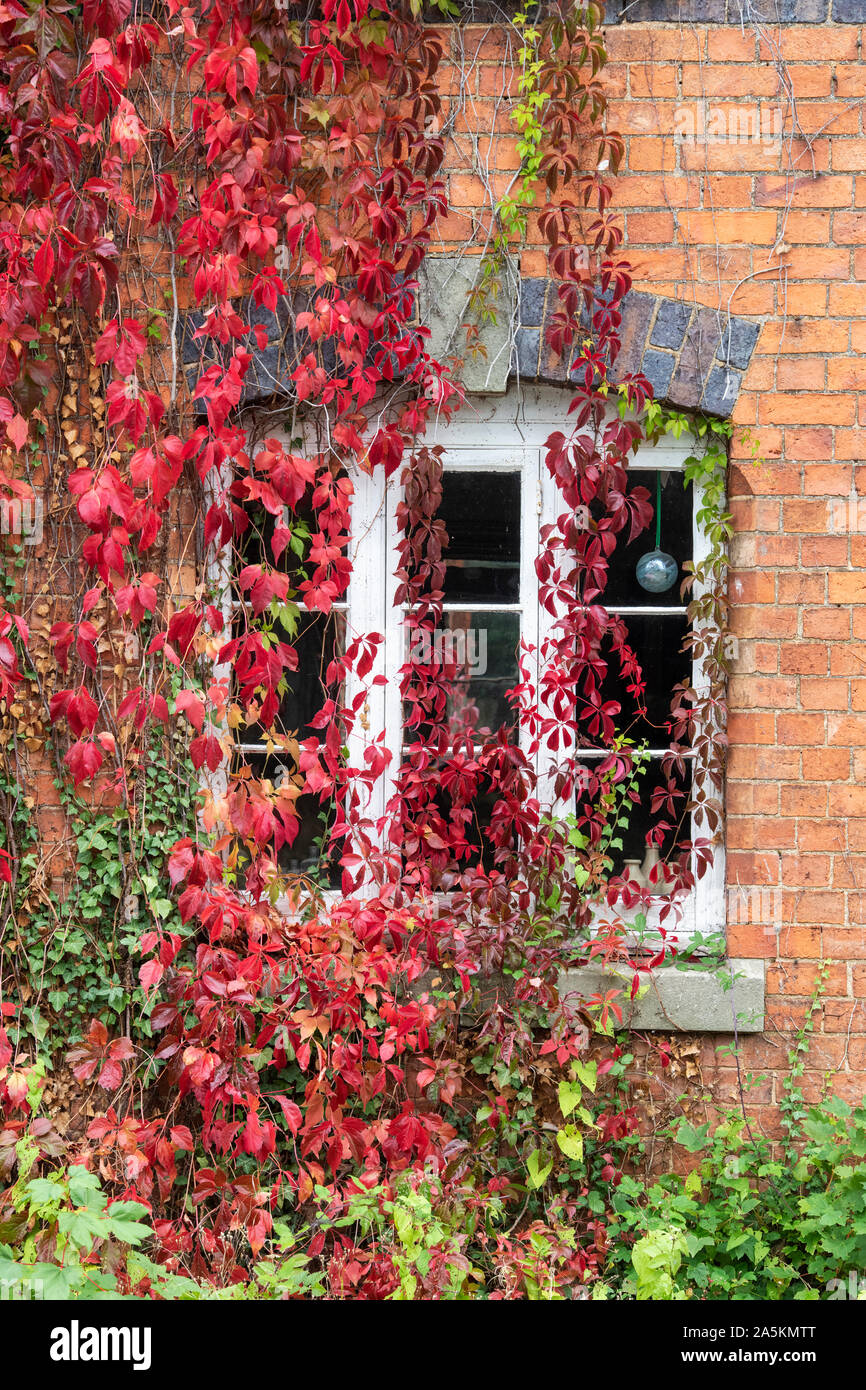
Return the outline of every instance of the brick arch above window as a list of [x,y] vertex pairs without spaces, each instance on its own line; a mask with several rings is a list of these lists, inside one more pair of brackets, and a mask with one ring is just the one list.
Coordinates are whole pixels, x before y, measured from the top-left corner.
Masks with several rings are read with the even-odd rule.
[[[613,374],[617,381],[630,373],[641,372],[651,381],[656,398],[681,409],[702,410],[721,418],[731,417],[761,326],[741,316],[730,316],[670,298],[632,290],[623,301],[622,346]],[[523,278],[520,287],[518,326],[511,372],[524,380],[559,382],[567,380],[568,362],[553,355],[546,341],[546,321],[558,301],[550,280]]]
[[[616,381],[631,373],[642,372],[652,384],[655,398],[679,409],[700,410],[720,418],[730,418],[759,336],[760,325],[741,316],[733,316],[634,289],[623,300],[622,347],[613,374]],[[564,384],[569,378],[570,359],[554,355],[547,340],[549,321],[559,302],[554,281],[546,278],[519,277],[512,260],[505,273],[497,307],[497,322],[480,325],[484,356],[464,362],[463,379],[469,393],[501,395],[512,381],[543,384]],[[243,387],[243,406],[292,394],[291,373],[314,346],[295,326],[296,314],[309,307],[309,297],[301,291],[292,302],[281,298],[275,314],[247,303],[238,306],[240,312],[265,329],[262,347],[252,347],[252,361]],[[468,289],[473,285],[476,260],[431,256],[421,273],[420,318],[432,330],[427,349],[442,359],[461,350]],[[181,326],[183,360],[191,389],[215,358],[213,342],[197,342],[192,335],[202,322],[202,314],[192,312]],[[314,351],[329,373],[337,368],[332,345]]]

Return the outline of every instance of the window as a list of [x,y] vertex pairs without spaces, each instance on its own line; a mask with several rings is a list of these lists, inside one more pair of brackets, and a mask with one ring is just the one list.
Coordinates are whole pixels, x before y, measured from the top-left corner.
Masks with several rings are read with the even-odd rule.
[[[544,464],[544,440],[566,420],[568,394],[554,387],[525,387],[498,398],[471,397],[456,417],[426,441],[445,446],[441,517],[449,534],[442,626],[434,636],[421,639],[443,643],[463,670],[452,695],[454,710],[476,727],[494,728],[515,719],[504,695],[518,680],[518,642],[539,649],[551,622],[540,603],[535,565],[542,526],[554,520],[564,504]],[[311,618],[298,639],[299,671],[283,701],[280,714],[285,731],[302,731],[323,698],[323,674],[335,645],[373,631],[383,634],[373,673],[385,676],[385,684],[369,685],[364,715],[352,735],[349,758],[361,760],[365,743],[382,735],[395,756],[404,742],[398,672],[409,656],[405,614],[395,606],[397,555],[397,477],[385,487],[381,477],[357,476],[352,506],[352,575],[346,599],[328,619]],[[680,650],[688,624],[677,581],[666,593],[650,595],[635,582],[635,562],[653,546],[652,533],[645,532],[630,545],[619,543],[611,564],[604,606],[623,616],[647,682],[646,718],[621,731],[648,748],[641,781],[648,784],[668,741],[664,728],[673,684],[684,676],[701,686],[700,665]],[[647,448],[632,462],[629,486],[648,486],[654,502],[658,485],[662,496],[662,545],[682,563],[704,553],[694,520],[695,500],[681,480],[690,445],[682,441]],[[698,881],[676,930],[680,940],[698,930],[704,935],[724,929],[723,858],[718,850],[712,870]],[[309,872],[316,862],[322,828],[320,807],[297,805],[303,827],[297,843],[281,856],[285,869]],[[248,727],[238,744],[238,753],[261,775],[278,776],[279,760]],[[644,856],[649,813],[644,805],[633,814],[614,868]],[[376,788],[369,817],[383,816],[392,788],[397,757]],[[619,698],[613,662],[603,690],[603,698]],[[542,749],[536,764],[542,778],[549,758]],[[602,757],[604,748],[582,752],[581,760]],[[692,822],[691,838],[708,832]],[[529,748],[526,730],[513,733]]]

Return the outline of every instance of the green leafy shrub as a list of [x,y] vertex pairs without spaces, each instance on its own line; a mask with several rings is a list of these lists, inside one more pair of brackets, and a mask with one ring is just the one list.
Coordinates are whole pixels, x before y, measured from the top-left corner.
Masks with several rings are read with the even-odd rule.
[[850,1272],[866,1269],[866,1107],[853,1108],[837,1097],[809,1110],[796,1133],[791,1133],[779,1158],[773,1158],[768,1141],[747,1134],[741,1117],[732,1115],[710,1133],[708,1124],[696,1127],[682,1119],[672,1137],[683,1150],[700,1158],[697,1166],[685,1176],[668,1174],[648,1184],[626,1175],[613,1196],[609,1254],[605,1277],[608,1293],[627,1298],[763,1300],[815,1300],[830,1297],[834,1289],[847,1288]]

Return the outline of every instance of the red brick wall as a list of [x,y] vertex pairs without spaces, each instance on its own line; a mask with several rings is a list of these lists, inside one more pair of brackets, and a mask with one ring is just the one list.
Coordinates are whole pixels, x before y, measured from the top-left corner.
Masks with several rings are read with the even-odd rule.
[[[802,1024],[821,958],[833,961],[806,1066],[806,1094],[818,1097],[827,1072],[833,1091],[858,1100],[866,1088],[866,530],[866,355],[866,132],[862,126],[866,81],[858,23],[823,23],[768,29],[766,37],[720,25],[631,24],[607,29],[610,122],[626,139],[626,160],[615,190],[637,289],[749,318],[762,328],[734,410],[729,493],[736,530],[729,587],[738,652],[730,687],[730,752],[726,800],[728,884],[781,889],[782,927],[777,934],[760,923],[729,922],[729,952],[767,960],[766,1034],[742,1039],[743,1069],[763,1077],[747,1103],[771,1132],[792,1034]],[[467,31],[442,79],[450,101],[450,217],[440,225],[441,251],[453,250],[489,226],[491,201],[502,194],[519,162],[503,96],[514,90],[507,35],[481,27]],[[737,1097],[733,1059],[714,1037],[696,1047],[694,1081],[723,1104]],[[733,109],[754,114],[765,140],[681,140],[676,133],[701,102],[716,134]],[[545,275],[545,255],[533,221],[520,269],[528,277]],[[850,512],[863,534],[841,529]]]
[[[735,408],[729,491],[736,529],[729,588],[739,649],[730,686],[730,753],[726,802],[729,884],[781,887],[783,925],[777,937],[759,924],[728,923],[730,953],[767,959],[767,1033],[743,1040],[744,1067],[767,1076],[750,1100],[770,1126],[792,1033],[802,1022],[820,958],[833,960],[807,1063],[806,1091],[816,1097],[829,1070],[831,1089],[853,1101],[866,1090],[866,586],[866,395],[866,134],[861,123],[866,76],[856,24],[783,28],[777,52],[740,28],[651,26],[609,30],[611,120],[627,138],[626,164],[616,192],[637,287],[754,319],[763,327]],[[776,111],[785,120],[781,141],[683,143],[674,136],[683,114],[701,99],[752,104],[764,112],[764,130],[774,131]],[[719,1100],[730,1095],[731,1057],[718,1058],[714,1039],[702,1043],[702,1079]],[[852,492],[865,495],[863,507],[847,505]],[[839,529],[850,517],[864,534]]]
[[[770,1130],[792,1033],[802,1022],[820,958],[833,961],[808,1063],[807,1090],[816,1096],[829,1070],[833,1090],[859,1100],[866,1080],[866,474],[862,461],[866,431],[866,261],[866,144],[861,105],[866,89],[858,24],[798,25],[782,30],[777,54],[754,34],[721,26],[628,25],[608,30],[611,123],[626,137],[626,157],[614,204],[623,215],[636,288],[753,319],[762,329],[736,405],[729,492],[736,526],[730,589],[739,651],[730,688],[730,757],[727,793],[727,860],[731,884],[781,887],[784,924],[777,937],[758,925],[730,924],[730,952],[768,960],[766,1033],[743,1041],[744,1068],[765,1076],[749,1103]],[[448,34],[452,55],[444,70],[451,214],[439,224],[436,250],[481,246],[494,206],[519,168],[516,134],[507,114],[518,44],[503,31],[481,26]],[[701,99],[734,101],[785,116],[782,141],[683,145],[674,136],[684,111]],[[694,1044],[695,1080],[723,1103],[736,1096],[732,1058],[707,1037]],[[831,499],[848,499],[852,489],[864,497],[862,534],[832,529]],[[534,218],[520,259],[524,277],[543,277],[547,260]],[[57,839],[59,813],[47,807],[45,829]],[[52,794],[44,772],[37,796],[47,803]],[[795,97],[795,120],[779,91]]]

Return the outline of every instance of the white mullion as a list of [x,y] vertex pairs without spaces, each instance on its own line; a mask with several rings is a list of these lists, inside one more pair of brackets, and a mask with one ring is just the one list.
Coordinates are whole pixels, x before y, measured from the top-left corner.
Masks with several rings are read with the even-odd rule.
[[[724,828],[725,822],[722,815],[722,840],[714,848],[712,864],[702,879],[697,879],[695,855],[692,866],[696,879],[696,886],[691,896],[695,906],[695,928],[705,935],[726,929],[726,878]],[[705,504],[703,483],[696,482],[693,486],[693,548],[694,560],[696,567],[707,558],[711,549],[709,538],[697,525],[697,513]],[[696,692],[709,687],[705,655],[693,656],[692,683]],[[692,814],[692,839],[712,834],[704,816],[699,810]],[[694,583],[691,597],[698,600],[706,594],[705,586]],[[720,498],[720,504],[724,510],[725,498]]]
[[[357,638],[377,632],[385,637],[384,606],[387,578],[386,514],[384,481],[380,470],[371,476],[358,470],[352,479],[350,559],[352,566],[348,592],[347,647]],[[365,698],[347,738],[349,765],[365,769],[364,753],[386,726],[385,687],[372,683],[375,676],[386,674],[385,642],[377,648],[371,671],[362,680],[353,670],[348,673],[346,685],[346,704],[348,708],[363,691]],[[362,808],[362,814],[378,820],[384,807],[382,782],[380,778],[374,787],[369,804]]]
[[[538,777],[538,796],[542,807],[558,818],[569,813],[571,807],[555,795],[555,779],[549,774],[549,767],[555,756],[557,762],[566,755],[571,738],[563,734],[556,755],[542,740],[536,758],[536,769]],[[539,491],[540,513],[536,518],[536,545],[540,551],[540,530],[543,525],[555,525],[557,516],[566,511],[567,507],[545,461],[545,450],[540,446],[537,451],[539,474]],[[541,669],[540,652],[545,642],[553,639],[556,634],[556,618],[539,603],[539,661],[537,665],[537,673],[540,678]],[[560,560],[567,561],[566,552],[561,552]],[[551,419],[550,429],[556,427]],[[536,683],[537,692],[540,685],[540,679]]]
[[[520,650],[523,643],[536,649],[531,664],[532,673],[537,687],[538,669],[537,653],[539,637],[538,589],[535,562],[538,554],[541,496],[540,492],[539,455],[538,450],[522,450],[520,456],[520,515],[520,598],[521,618],[518,635],[519,646],[515,656],[518,661],[518,682]],[[520,747],[527,755],[530,744],[530,732],[522,722],[519,732]]]
[[607,612],[619,616],[685,616],[687,612],[687,606],[679,606],[643,605],[603,604]]
[[465,601],[454,601],[442,602],[442,612],[475,613],[521,613],[524,607],[523,603],[484,603],[469,600]]
[[[224,645],[231,641],[235,606],[232,587],[234,554],[233,539],[211,550],[206,563],[206,575],[216,594],[215,605],[221,613],[225,624],[223,632]],[[226,459],[209,472],[204,481],[204,499],[208,508],[222,498],[227,492],[233,480],[234,463],[233,459]],[[200,775],[207,789],[215,799],[224,798],[228,789],[228,767],[225,758],[214,772],[205,763],[200,770]],[[214,662],[211,682],[225,685],[228,691],[226,710],[233,697],[233,670],[230,662]],[[218,726],[220,734],[224,736],[229,728],[225,716]]]
[[384,652],[384,673],[388,682],[383,689],[385,742],[392,755],[390,764],[381,780],[382,798],[382,814],[395,791],[402,757],[403,741],[403,715],[400,671],[408,659],[406,618],[408,610],[405,606],[396,604],[397,579],[396,571],[400,562],[399,544],[401,539],[396,512],[403,492],[396,478],[385,484],[384,513],[385,517],[383,551],[384,574],[382,631],[385,637]]

